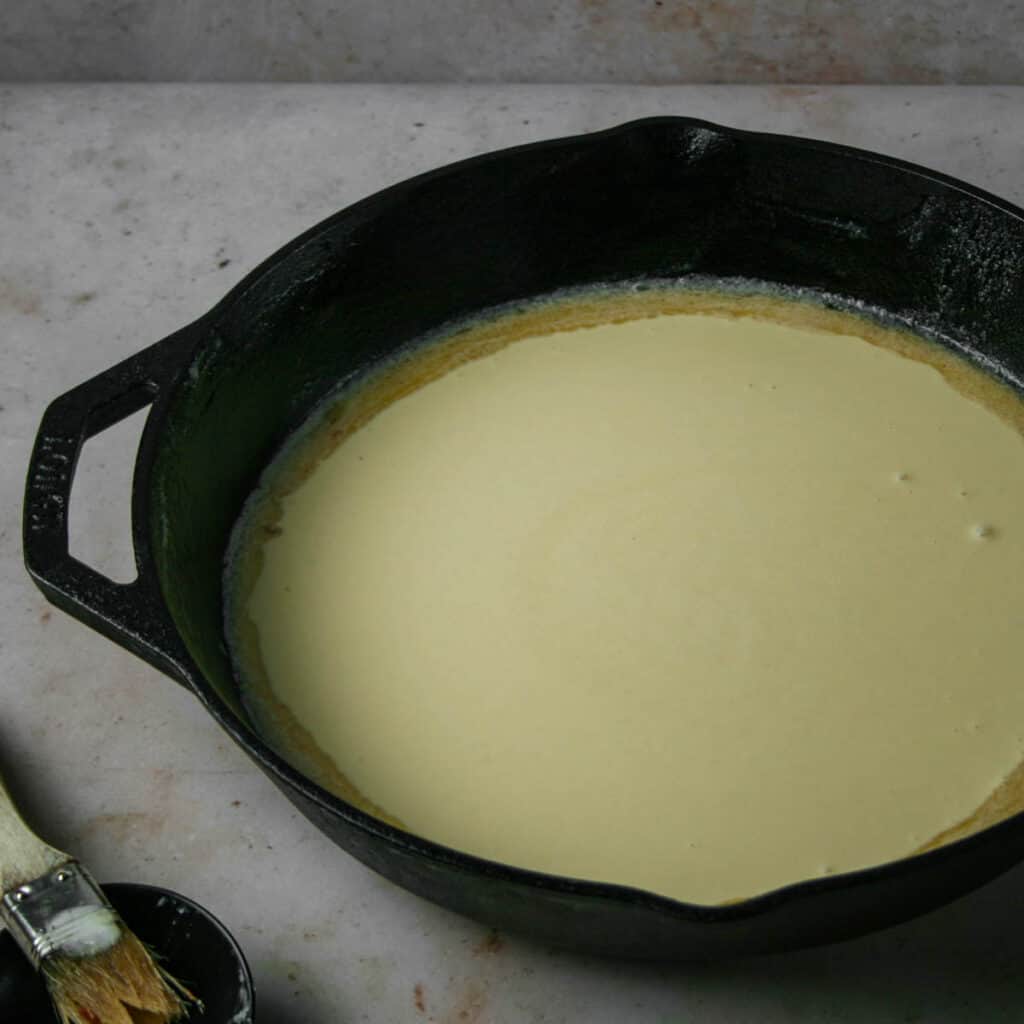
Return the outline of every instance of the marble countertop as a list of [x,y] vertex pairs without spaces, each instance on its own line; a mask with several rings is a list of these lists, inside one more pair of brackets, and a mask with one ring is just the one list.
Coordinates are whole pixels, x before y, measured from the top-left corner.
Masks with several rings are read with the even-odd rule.
[[[52,842],[78,852],[101,879],[158,883],[188,894],[213,910],[237,934],[254,970],[260,1021],[281,1024],[544,1024],[862,1022],[1019,1021],[1024,1010],[1024,866],[930,916],[864,939],[798,954],[708,965],[644,965],[583,958],[500,936],[418,899],[369,872],[322,837],[222,733],[190,694],[127,653],[47,605],[21,568],[20,507],[24,472],[37,423],[47,400],[198,316],[276,247],[325,216],[380,187],[461,157],[513,144],[602,128],[647,114],[688,114],[742,127],[831,139],[918,161],[1024,203],[1024,88],[425,86],[0,86],[0,441],[0,655],[0,759],[32,819]],[[139,426],[138,417],[88,443],[71,507],[73,551],[118,578],[127,572],[129,466]]]

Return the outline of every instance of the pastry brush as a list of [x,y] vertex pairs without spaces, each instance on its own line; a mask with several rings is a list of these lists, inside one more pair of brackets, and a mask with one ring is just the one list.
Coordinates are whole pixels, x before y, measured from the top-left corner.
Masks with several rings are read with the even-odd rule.
[[169,1024],[187,1014],[185,998],[191,998],[187,990],[160,967],[144,944],[127,928],[87,870],[73,858],[40,840],[22,820],[5,786],[0,779],[0,918],[20,948],[43,975],[60,1024]]

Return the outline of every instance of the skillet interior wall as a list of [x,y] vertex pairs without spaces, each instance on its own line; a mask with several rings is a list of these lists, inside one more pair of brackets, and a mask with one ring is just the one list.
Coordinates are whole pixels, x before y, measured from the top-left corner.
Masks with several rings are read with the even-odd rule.
[[480,159],[377,197],[317,228],[307,239],[258,273],[204,323],[192,364],[170,400],[149,485],[152,550],[165,599],[192,657],[223,698],[234,704],[235,684],[222,635],[222,561],[232,524],[274,450],[333,386],[427,332],[492,306],[571,287],[641,278],[744,278],[815,290],[874,308],[967,344],[978,358],[993,361],[1012,377],[1024,377],[1024,222],[961,192],[887,164],[797,142],[722,132],[676,120],[658,120],[579,139],[543,144]]

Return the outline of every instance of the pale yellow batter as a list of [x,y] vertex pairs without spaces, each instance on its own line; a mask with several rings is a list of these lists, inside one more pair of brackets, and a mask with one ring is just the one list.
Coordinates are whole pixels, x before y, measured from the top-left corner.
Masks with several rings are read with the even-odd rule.
[[[450,362],[488,352],[449,371],[399,369],[376,397],[341,405],[326,427],[341,444],[292,467],[291,492],[251,518],[236,600],[240,657],[257,692],[268,681],[296,735],[305,734],[363,797],[411,830],[447,845],[520,867],[640,887],[694,902],[716,903],[906,855],[972,814],[1024,758],[1024,687],[1020,683],[1024,604],[1024,440],[998,406],[1000,387],[969,368],[904,336],[889,339],[912,359],[842,330],[882,339],[883,332],[851,317],[779,304],[709,299],[714,315],[660,315],[648,296],[608,306],[609,313],[647,317],[529,337],[504,346],[500,322],[449,342]],[[509,320],[504,341],[529,332],[529,317]],[[600,322],[598,301],[584,317],[551,322]],[[767,312],[785,323],[725,313]]]

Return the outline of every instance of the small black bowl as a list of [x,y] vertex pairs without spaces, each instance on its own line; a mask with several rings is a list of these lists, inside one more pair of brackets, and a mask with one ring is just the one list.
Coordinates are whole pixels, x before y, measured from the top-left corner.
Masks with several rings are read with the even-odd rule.
[[[251,1024],[254,1020],[254,999],[251,975],[243,953],[227,929],[208,911],[185,897],[162,888],[132,884],[110,884],[102,888],[129,928],[160,957],[161,964],[202,1002],[204,1010],[192,1009],[188,1021],[206,1024]],[[24,1024],[58,1024],[43,981],[7,933],[0,933],[0,1020]]]

